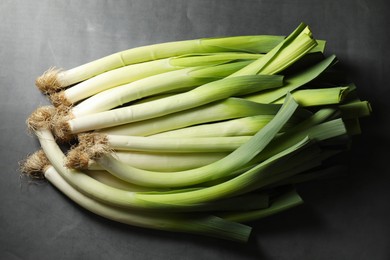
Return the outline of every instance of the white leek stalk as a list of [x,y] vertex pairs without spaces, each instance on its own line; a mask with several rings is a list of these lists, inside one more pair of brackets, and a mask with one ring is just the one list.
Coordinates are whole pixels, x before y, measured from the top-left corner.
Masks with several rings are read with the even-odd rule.
[[[156,152],[178,153],[213,152],[230,152],[236,149],[250,139],[250,136],[219,137],[211,137],[165,138],[130,136],[118,135],[104,135],[104,140],[101,141],[110,148],[106,149],[133,151]],[[93,134],[85,134],[88,135],[95,135]]]
[[[204,166],[219,160],[228,155],[228,153],[161,153],[141,152],[119,151],[115,151],[115,158],[122,162],[123,162],[137,168],[152,171],[160,171],[164,172],[181,171],[192,169]],[[95,162],[96,166],[98,164]]]
[[[137,168],[152,171],[157,171],[166,172],[187,170],[201,167],[219,160],[228,155],[228,153],[159,153],[143,152],[121,151],[115,151],[114,157],[119,161]],[[96,161],[88,158],[88,160],[82,163],[78,162],[79,164],[72,165],[71,168],[96,171],[105,171]]]

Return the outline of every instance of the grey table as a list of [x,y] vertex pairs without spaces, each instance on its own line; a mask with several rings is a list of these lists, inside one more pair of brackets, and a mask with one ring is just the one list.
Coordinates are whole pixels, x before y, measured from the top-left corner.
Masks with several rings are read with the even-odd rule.
[[[192,1],[175,0],[83,1],[4,1],[0,2],[0,144],[2,177],[0,183],[0,259],[379,259],[390,259],[390,174],[388,169],[390,120],[386,113],[390,110],[388,78],[390,74],[389,53],[389,5],[386,0],[328,1],[313,0],[309,1],[202,0]],[[327,54],[335,53],[357,86],[361,97],[371,101],[374,109],[374,116],[362,120],[363,135],[355,139],[349,160],[350,167],[345,177],[300,187],[299,191],[306,201],[305,205],[273,217],[254,223],[254,233],[248,244],[238,244],[206,238],[141,229],[111,222],[86,211],[70,201],[49,184],[34,184],[20,178],[18,171],[18,161],[39,148],[38,142],[26,132],[25,120],[35,108],[49,103],[34,86],[34,79],[50,66],[69,68],[114,52],[146,44],[203,37],[254,34],[288,34],[302,21],[310,25],[316,38],[328,40]]]

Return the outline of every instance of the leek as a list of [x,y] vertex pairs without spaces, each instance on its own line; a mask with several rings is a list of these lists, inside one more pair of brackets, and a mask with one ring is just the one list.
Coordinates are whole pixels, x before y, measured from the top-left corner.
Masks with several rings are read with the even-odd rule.
[[211,152],[230,152],[236,149],[250,139],[250,136],[220,137],[173,138],[141,137],[137,136],[92,134],[87,133],[79,136],[79,141],[81,144],[84,140],[94,146],[108,146],[105,149],[132,151],[155,152],[182,153]]
[[[120,126],[103,129],[100,131],[108,134],[121,135],[146,136],[153,135],[168,131],[177,129],[179,130],[189,126],[197,125],[201,126],[202,124],[221,121],[231,119],[260,115],[264,117],[264,122],[268,122],[276,113],[280,107],[280,105],[270,104],[262,104],[239,98],[233,97],[194,108],[147,120],[126,124]],[[297,111],[291,119],[292,122],[298,122],[307,117],[310,116],[310,112],[302,109],[297,109]],[[221,128],[220,131],[223,132],[226,128]]]
[[[183,214],[165,213],[152,213],[133,211],[105,204],[99,201],[85,195],[68,183],[57,171],[52,165],[46,164],[42,170],[45,178],[70,199],[85,209],[90,211],[105,218],[126,224],[145,228],[175,232],[179,232],[202,235],[240,242],[246,242],[251,231],[250,227],[234,222],[226,220],[216,216],[208,215]],[[42,163],[43,151],[33,154],[31,160],[35,160],[34,156],[38,156],[39,163]]]
[[37,78],[36,83],[37,87],[46,93],[52,93],[58,90],[93,77],[102,73],[128,65],[177,56],[192,53],[208,53],[232,51],[235,52],[266,53],[283,40],[283,36],[277,36],[259,35],[257,36],[241,36],[218,38],[208,38],[182,41],[170,42],[138,47],[115,53],[71,69],[63,71],[56,69],[50,69],[41,76]]
[[[157,171],[166,172],[187,170],[204,166],[221,159],[229,153],[164,153],[140,152],[122,151],[115,151],[114,157],[118,160],[137,168],[152,171]],[[91,159],[80,165],[80,158],[76,158],[76,164],[68,161],[71,168],[95,170],[104,170],[97,162]]]

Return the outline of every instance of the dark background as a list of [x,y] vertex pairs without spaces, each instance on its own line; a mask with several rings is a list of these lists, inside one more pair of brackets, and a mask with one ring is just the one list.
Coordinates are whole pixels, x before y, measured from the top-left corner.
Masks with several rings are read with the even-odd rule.
[[[390,207],[389,136],[390,120],[386,113],[390,111],[388,78],[390,74],[389,51],[389,5],[386,0],[325,1],[319,0],[278,1],[224,0],[184,0],[84,1],[9,1],[1,0],[0,5],[0,130],[1,168],[0,195],[0,259],[234,259],[390,259]],[[347,164],[349,168],[342,178],[302,186],[299,190],[306,203],[302,206],[273,217],[256,222],[250,242],[244,245],[195,236],[168,233],[131,227],[111,222],[85,211],[67,199],[48,183],[36,184],[19,178],[18,161],[38,149],[38,142],[26,131],[25,120],[36,107],[49,103],[34,86],[34,79],[51,66],[55,66],[67,69],[118,51],[146,44],[203,37],[255,34],[287,35],[301,22],[309,24],[316,38],[327,40],[327,54],[336,53],[343,67],[356,85],[361,98],[371,101],[374,111],[373,117],[362,119],[363,134],[355,139]]]

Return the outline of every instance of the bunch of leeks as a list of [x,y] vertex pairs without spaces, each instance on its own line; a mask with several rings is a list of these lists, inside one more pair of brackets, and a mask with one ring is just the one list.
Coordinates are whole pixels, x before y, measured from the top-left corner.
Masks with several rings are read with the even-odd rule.
[[[252,228],[244,222],[256,220],[300,205],[303,201],[294,188],[294,184],[324,177],[323,169],[334,166],[329,159],[349,149],[350,137],[360,133],[359,119],[371,113],[370,103],[358,99],[355,84],[340,82],[328,76],[330,70],[335,70],[336,55],[324,56],[325,41],[315,39],[307,25],[301,23],[288,37],[263,35],[199,39],[142,46],[113,54],[69,70],[50,69],[37,79],[36,85],[52,102],[52,106],[39,107],[27,120],[28,127],[39,139],[42,149],[27,158],[22,165],[23,172],[34,178],[45,178],[71,199],[88,210],[112,220],[141,227],[196,234],[243,242],[248,240]],[[65,155],[58,143],[68,148]]]

